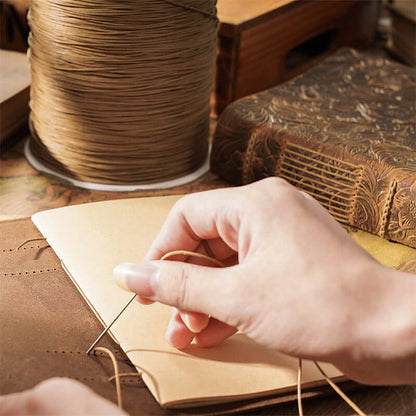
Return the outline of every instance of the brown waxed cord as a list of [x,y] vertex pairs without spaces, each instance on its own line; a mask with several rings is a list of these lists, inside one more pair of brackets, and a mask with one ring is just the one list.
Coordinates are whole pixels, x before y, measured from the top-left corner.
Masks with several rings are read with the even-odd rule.
[[33,137],[31,151],[35,158],[54,171],[80,180],[112,184],[139,184],[156,182],[183,176],[197,169],[206,159],[208,148],[210,100],[216,54],[216,32],[217,24],[215,0],[142,0],[138,2],[127,0],[65,0],[32,0],[29,16],[31,30],[29,58],[31,65],[31,128]]
[[48,240],[44,237],[33,237],[35,238],[30,238],[23,241],[16,249],[17,252],[20,248],[21,248],[26,244],[30,242],[37,241],[46,241]]

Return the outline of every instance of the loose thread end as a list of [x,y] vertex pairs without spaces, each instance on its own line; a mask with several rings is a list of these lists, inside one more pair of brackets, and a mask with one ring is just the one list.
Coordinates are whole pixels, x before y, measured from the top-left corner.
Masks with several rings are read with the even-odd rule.
[[17,251],[26,244],[33,241],[44,241],[48,240],[44,237],[34,237],[36,238],[32,238],[24,240],[16,249],[16,251]]
[[122,401],[121,389],[120,376],[119,368],[115,354],[110,350],[106,348],[102,347],[98,347],[93,351],[101,351],[107,354],[110,358],[113,364],[114,370],[114,378],[116,383],[116,387],[117,399],[118,406],[121,410],[123,408]]

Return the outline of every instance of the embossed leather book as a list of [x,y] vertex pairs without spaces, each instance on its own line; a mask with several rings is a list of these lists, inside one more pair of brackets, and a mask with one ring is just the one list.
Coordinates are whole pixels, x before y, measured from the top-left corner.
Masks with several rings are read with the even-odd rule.
[[236,101],[224,111],[219,119],[214,138],[211,159],[211,168],[214,173],[235,184],[244,184],[269,176],[279,176],[312,195],[339,221],[397,242],[416,247],[416,166],[415,105],[416,80],[414,69],[373,55],[359,53],[352,49],[344,49],[306,73],[282,85]]

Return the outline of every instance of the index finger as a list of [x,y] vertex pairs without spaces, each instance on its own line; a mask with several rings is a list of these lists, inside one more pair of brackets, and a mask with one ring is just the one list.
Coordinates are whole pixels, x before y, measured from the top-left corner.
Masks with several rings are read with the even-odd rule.
[[236,200],[238,193],[234,188],[208,191],[184,196],[175,204],[145,257],[144,261],[157,260],[167,253],[176,250],[195,251],[202,241],[212,241],[219,240],[214,244],[216,253],[225,250],[223,256],[228,257],[237,251],[238,233],[238,204]]

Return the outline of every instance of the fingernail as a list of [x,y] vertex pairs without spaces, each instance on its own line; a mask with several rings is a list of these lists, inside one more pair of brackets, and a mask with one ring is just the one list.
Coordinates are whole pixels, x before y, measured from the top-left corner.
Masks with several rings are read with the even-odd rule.
[[192,322],[188,313],[184,312],[180,312],[180,314],[181,318],[190,331],[194,333],[198,333],[202,331],[201,330],[200,328],[193,327]]
[[145,262],[143,263],[122,263],[115,267],[113,271],[113,278],[119,287],[127,291],[134,292],[144,297],[151,299],[153,298],[155,294],[154,287],[158,272],[158,267],[154,264]]

